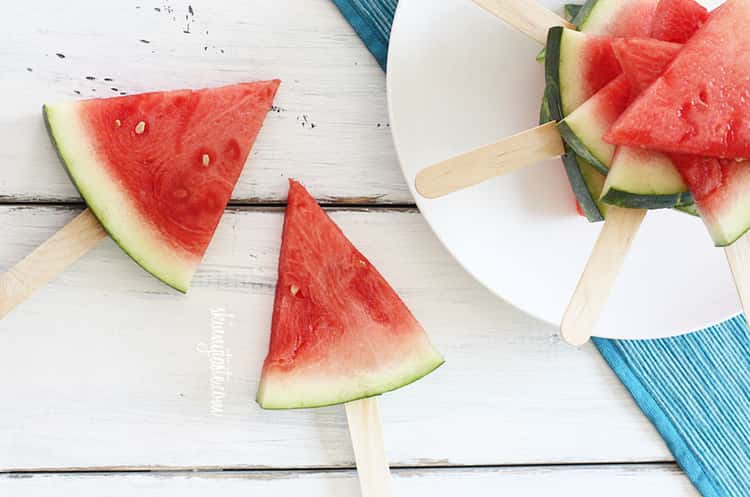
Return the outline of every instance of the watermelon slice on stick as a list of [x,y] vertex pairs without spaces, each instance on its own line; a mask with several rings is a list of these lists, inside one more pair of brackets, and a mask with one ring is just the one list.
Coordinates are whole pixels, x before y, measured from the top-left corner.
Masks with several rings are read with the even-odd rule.
[[105,236],[102,227],[139,265],[164,282],[182,292],[186,291],[218,224],[275,95],[280,82],[274,80],[193,91],[181,90],[45,105],[44,113],[53,142],[70,175],[89,208],[72,223],[0,278],[0,318],[94,246]]
[[264,363],[257,398],[258,404],[267,409],[309,408],[345,403],[363,495],[386,495],[389,473],[384,453],[377,403],[373,397],[416,381],[441,365],[445,361],[431,344],[425,332],[398,296],[362,253],[358,251],[299,182],[291,181],[279,260],[279,272],[271,328],[269,352]]

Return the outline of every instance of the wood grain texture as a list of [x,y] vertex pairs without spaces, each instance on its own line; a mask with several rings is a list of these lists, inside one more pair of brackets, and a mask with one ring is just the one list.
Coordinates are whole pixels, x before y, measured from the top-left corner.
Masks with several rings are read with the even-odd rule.
[[546,44],[548,31],[551,27],[560,26],[574,28],[572,24],[546,8],[536,0],[474,0],[475,3],[541,44]]
[[[108,239],[0,323],[0,387],[9,401],[0,404],[0,468],[143,467],[353,467],[353,455],[343,407],[291,412],[263,412],[253,400],[267,348],[283,216],[280,209],[228,211],[187,296],[178,295],[137,267]],[[463,272],[438,243],[418,212],[370,209],[333,211],[333,219],[390,281],[428,331],[437,348],[446,356],[447,364],[418,383],[380,398],[386,449],[391,465],[405,466],[669,461],[672,457],[657,434],[592,346],[577,350],[562,342],[556,330],[527,316],[494,297]],[[10,267],[75,216],[78,211],[53,207],[0,207],[0,271]]]
[[565,151],[561,137],[555,122],[551,122],[506,138],[492,144],[428,167],[419,172],[416,178],[416,189],[422,195],[428,198],[437,198],[480,183],[492,178],[515,171],[521,168],[534,165],[542,161],[561,156]]
[[162,89],[213,86],[258,79],[282,78],[283,84],[234,194],[234,202],[281,202],[286,198],[287,176],[304,180],[316,198],[329,202],[364,203],[406,203],[412,200],[398,167],[389,128],[383,72],[330,0],[192,0],[104,2],[96,0],[78,0],[72,3],[33,0],[3,3],[3,43],[0,52],[0,91],[6,95],[0,115],[0,161],[7,165],[0,176],[0,201],[76,201],[80,199],[58,160],[45,132],[41,111],[42,104],[71,99],[113,96]]
[[[673,465],[635,466],[619,467],[581,467],[423,470],[398,470],[394,472],[394,494],[400,496],[447,496],[470,495],[474,497],[495,497],[499,495],[511,495],[515,497],[536,497],[550,494],[553,489],[555,497],[631,497],[635,495],[657,495],[661,497],[699,497],[686,478]],[[0,494],[9,497],[47,497],[51,495],[74,495],[78,497],[131,497],[135,495],[154,497],[204,497],[210,495],[219,495],[223,497],[271,497],[304,495],[310,497],[351,497],[357,495],[357,483],[354,471],[318,472],[252,472],[117,474],[75,474],[7,476],[0,475]]]
[[378,397],[349,402],[345,406],[345,410],[354,452],[358,478],[362,497],[388,497],[392,496],[390,470],[384,447],[382,423],[380,418]]
[[20,304],[46,285],[104,239],[107,234],[91,211],[87,209],[34,250],[20,262],[0,275],[0,320]]
[[607,211],[606,220],[570,302],[563,316],[561,326],[561,334],[566,341],[575,346],[581,346],[590,340],[594,328],[608,300],[630,248],[648,211],[637,209],[628,209],[610,206]]

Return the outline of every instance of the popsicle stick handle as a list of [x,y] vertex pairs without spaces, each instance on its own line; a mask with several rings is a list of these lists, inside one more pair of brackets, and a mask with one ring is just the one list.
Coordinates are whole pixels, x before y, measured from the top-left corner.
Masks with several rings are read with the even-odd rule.
[[595,324],[605,306],[616,281],[625,258],[646,214],[647,210],[619,208],[612,206],[607,210],[605,223],[562,320],[561,329],[562,337],[569,343],[575,346],[581,346],[591,338]]
[[546,44],[548,31],[551,27],[558,26],[573,28],[572,24],[548,9],[534,0],[474,0],[475,3],[512,26],[518,30],[542,44]]
[[747,234],[725,249],[725,253],[731,269],[737,291],[745,314],[750,320],[750,234]]
[[101,241],[107,235],[91,211],[87,209],[36,249],[16,265],[0,276],[0,319],[4,318],[8,313],[42,287],[48,283]]
[[391,497],[391,478],[389,466],[386,458],[377,397],[347,403],[345,406],[351,438],[354,450],[362,497]]
[[426,198],[438,198],[454,192],[480,183],[487,180],[537,163],[543,160],[561,156],[565,151],[556,123],[551,122],[506,138],[494,144],[483,147],[425,168],[417,174],[415,185],[418,192]]

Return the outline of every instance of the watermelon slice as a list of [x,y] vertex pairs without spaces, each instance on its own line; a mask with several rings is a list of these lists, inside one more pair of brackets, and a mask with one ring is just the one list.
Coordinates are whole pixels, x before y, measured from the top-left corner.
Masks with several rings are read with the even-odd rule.
[[725,160],[688,155],[674,154],[671,157],[691,191],[701,216],[715,244],[720,247],[731,245],[750,229],[750,197],[747,193],[747,188],[750,183],[750,161]]
[[648,90],[643,93],[615,124],[606,137],[611,143],[641,147],[670,152],[725,158],[750,158],[750,115],[747,111],[750,98],[750,40],[746,33],[750,18],[750,0],[729,0],[711,14],[703,27],[692,37],[667,70]]
[[651,37],[659,40],[685,44],[704,23],[708,17],[708,10],[693,0],[660,0],[655,12],[652,27]]
[[[612,159],[610,170],[602,191],[602,200],[610,204],[625,207],[654,209],[688,205],[693,203],[688,187],[667,155],[660,152],[623,146],[617,148]],[[613,47],[623,68],[623,77],[629,81],[631,89],[631,98],[638,95],[652,84],[659,77],[681,49],[683,45],[644,39],[618,39],[613,42]]]
[[211,240],[280,83],[275,80],[193,91],[189,90],[150,93],[105,99],[95,99],[44,106],[44,113],[50,134],[59,154],[81,195],[111,237],[143,268],[167,284],[184,293]]
[[305,408],[337,404],[381,394],[413,382],[439,367],[445,361],[431,344],[425,332],[395,292],[373,266],[352,244],[299,183],[291,180],[288,204],[284,224],[269,352],[264,364],[257,399],[262,407],[270,409]]

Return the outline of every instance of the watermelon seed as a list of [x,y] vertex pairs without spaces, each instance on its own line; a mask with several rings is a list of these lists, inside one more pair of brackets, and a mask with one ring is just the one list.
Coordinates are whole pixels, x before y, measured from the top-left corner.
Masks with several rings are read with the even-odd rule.
[[366,262],[362,260],[359,260],[359,264],[364,267],[365,265],[366,267]]
[[290,290],[292,296],[296,296],[299,291],[299,287],[298,287],[295,285],[291,285]]
[[120,120],[118,119],[115,120],[115,125],[117,128],[121,127],[121,123],[122,124]]
[[202,157],[202,162],[203,166],[208,167],[210,164],[210,156],[207,154],[203,154]]
[[135,128],[135,133],[140,135],[144,133],[146,127],[146,123],[143,121],[139,121]]

